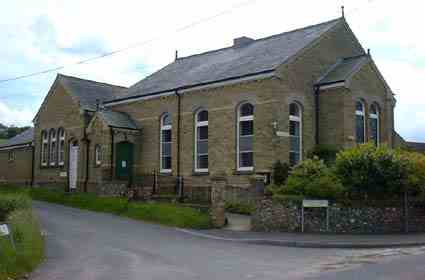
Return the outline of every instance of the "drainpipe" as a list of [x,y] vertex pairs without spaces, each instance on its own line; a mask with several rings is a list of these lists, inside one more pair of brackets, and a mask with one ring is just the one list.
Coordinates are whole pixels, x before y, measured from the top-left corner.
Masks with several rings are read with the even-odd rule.
[[90,147],[90,141],[87,137],[86,129],[84,129],[84,139],[83,139],[86,143],[86,176],[84,186],[84,192],[87,192],[87,187],[89,179],[89,171],[90,163],[89,165]]
[[35,167],[35,146],[33,142],[30,146],[31,148],[32,157],[31,162],[31,180],[30,187],[33,187],[34,185]]
[[181,94],[176,89],[175,94],[178,98],[177,119],[177,167],[177,187],[180,201],[181,200],[182,202],[184,195],[182,180],[180,167],[180,163],[181,143]]
[[114,173],[114,132],[112,127],[110,127],[111,141],[111,152],[110,159],[111,163],[110,170],[110,180],[113,181]]
[[315,120],[316,118],[315,125],[315,144],[318,145],[319,145],[319,135],[320,137],[319,130],[319,122],[320,104],[319,98],[320,96],[320,86],[316,86],[318,85],[314,86],[314,91],[315,109]]

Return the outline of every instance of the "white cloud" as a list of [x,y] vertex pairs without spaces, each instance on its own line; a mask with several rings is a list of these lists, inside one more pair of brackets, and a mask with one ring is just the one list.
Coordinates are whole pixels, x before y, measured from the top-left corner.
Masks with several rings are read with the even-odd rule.
[[[366,48],[371,47],[373,56],[389,84],[397,94],[396,126],[403,136],[425,141],[425,133],[422,108],[425,104],[425,96],[422,92],[421,80],[425,74],[425,38],[422,34],[422,25],[417,23],[425,7],[424,1],[414,0],[408,2],[376,0],[333,0],[315,1],[301,0],[297,1],[263,0],[252,1],[224,15],[176,33],[174,30],[244,2],[244,0],[227,0],[205,1],[190,0],[176,1],[159,0],[153,1],[143,0],[139,1],[127,0],[115,1],[93,0],[60,1],[56,0],[39,0],[35,2],[16,0],[4,4],[0,14],[0,51],[1,63],[8,66],[0,70],[0,78],[15,76],[29,72],[51,68],[63,64],[67,65],[90,56],[90,52],[64,52],[82,46],[89,47],[94,38],[103,44],[96,49],[114,50],[157,37],[155,42],[138,47],[121,54],[86,64],[69,66],[61,72],[115,84],[131,85],[153,71],[173,61],[175,49],[179,50],[180,57],[231,45],[233,38],[245,35],[257,38],[339,17],[341,5],[345,5],[347,19],[352,29]],[[41,85],[29,94],[34,99],[32,104],[40,104],[50,85],[50,77],[42,75],[31,79]],[[9,107],[10,112],[19,112],[18,106]],[[416,123],[411,121],[410,115],[415,115]],[[37,33],[36,23],[43,34]],[[31,107],[29,111],[35,112],[38,108]],[[3,85],[0,89],[0,103],[3,89]],[[33,116],[26,116],[30,122]],[[15,88],[20,83],[13,83]],[[13,123],[13,117],[8,117]]]
[[0,102],[0,123],[4,124],[5,125],[13,125],[24,126],[31,125],[31,121],[34,115],[34,112],[30,110],[26,109],[19,110],[13,109],[9,107],[4,103]]

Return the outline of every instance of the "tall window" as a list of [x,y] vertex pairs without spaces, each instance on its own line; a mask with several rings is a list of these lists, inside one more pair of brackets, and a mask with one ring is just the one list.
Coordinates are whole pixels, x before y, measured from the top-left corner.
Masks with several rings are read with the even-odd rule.
[[167,113],[161,118],[160,139],[160,171],[163,172],[170,173],[172,170],[172,121],[171,116]]
[[238,111],[237,130],[237,169],[240,171],[252,171],[254,167],[253,150],[254,123],[254,106],[249,103],[245,103],[240,106]]
[[48,160],[48,153],[49,149],[48,146],[48,135],[46,131],[42,131],[42,138],[41,155],[41,165],[43,166],[47,166]]
[[63,166],[64,165],[65,157],[65,132],[63,128],[60,128],[58,131],[59,140],[58,153],[58,162],[59,166]]
[[361,101],[357,101],[356,104],[356,109],[355,113],[356,117],[356,142],[359,144],[365,143],[365,110],[364,103]]
[[208,172],[208,111],[204,110],[200,110],[196,115],[195,134],[195,172]]
[[370,136],[371,140],[375,143],[376,146],[378,146],[380,141],[380,136],[379,129],[380,131],[379,120],[379,110],[377,104],[372,104],[370,108],[369,117]]
[[50,146],[49,147],[50,152],[49,159],[50,166],[54,166],[56,165],[57,155],[57,148],[56,144],[57,140],[56,136],[56,131],[53,129],[51,129],[49,135]]
[[101,147],[100,145],[96,145],[95,148],[95,162],[97,166],[101,165],[101,159],[102,155],[101,151]]
[[13,162],[15,159],[15,153],[12,149],[10,152],[9,150],[8,157],[9,162]]
[[291,167],[299,163],[301,159],[302,155],[302,119],[301,110],[299,105],[295,103],[291,103],[289,107],[290,116],[289,117],[289,123],[290,145],[289,160]]

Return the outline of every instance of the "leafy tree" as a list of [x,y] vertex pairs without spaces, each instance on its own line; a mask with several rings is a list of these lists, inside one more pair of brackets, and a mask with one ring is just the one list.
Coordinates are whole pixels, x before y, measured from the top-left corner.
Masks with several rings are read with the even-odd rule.
[[317,145],[307,153],[307,158],[312,158],[317,157],[325,162],[325,164],[329,165],[334,164],[335,160],[336,160],[336,156],[339,150],[337,147],[329,145]]
[[337,156],[335,164],[335,170],[336,174],[350,195],[353,196],[381,198],[390,195],[396,195],[402,193],[407,184],[409,169],[409,163],[403,159],[401,153],[385,146],[381,146],[377,148],[371,144],[365,144],[340,152]]
[[282,163],[281,161],[277,161],[273,166],[273,181],[275,185],[280,186],[285,184],[289,174],[290,168],[290,166],[286,163]]

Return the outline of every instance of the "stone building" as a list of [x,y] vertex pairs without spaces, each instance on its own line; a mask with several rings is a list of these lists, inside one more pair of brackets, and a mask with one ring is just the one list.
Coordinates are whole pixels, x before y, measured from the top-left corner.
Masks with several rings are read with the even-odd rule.
[[363,49],[343,17],[330,21],[260,39],[236,38],[232,46],[186,57],[178,58],[163,68],[128,88],[105,84],[62,75],[58,75],[34,120],[35,157],[34,162],[35,183],[41,185],[51,183],[70,189],[101,192],[115,192],[129,186],[152,186],[154,181],[162,187],[178,190],[209,186],[212,178],[219,176],[240,193],[248,189],[255,174],[269,178],[273,164],[278,160],[295,165],[304,158],[307,152],[317,144],[325,144],[343,148],[370,141],[378,144],[394,145],[394,113],[395,99],[391,90],[376,66],[370,54]]
[[7,183],[31,185],[34,179],[33,167],[34,145],[33,138],[34,129],[30,128],[22,133],[10,139],[5,143],[0,146],[0,183]]

